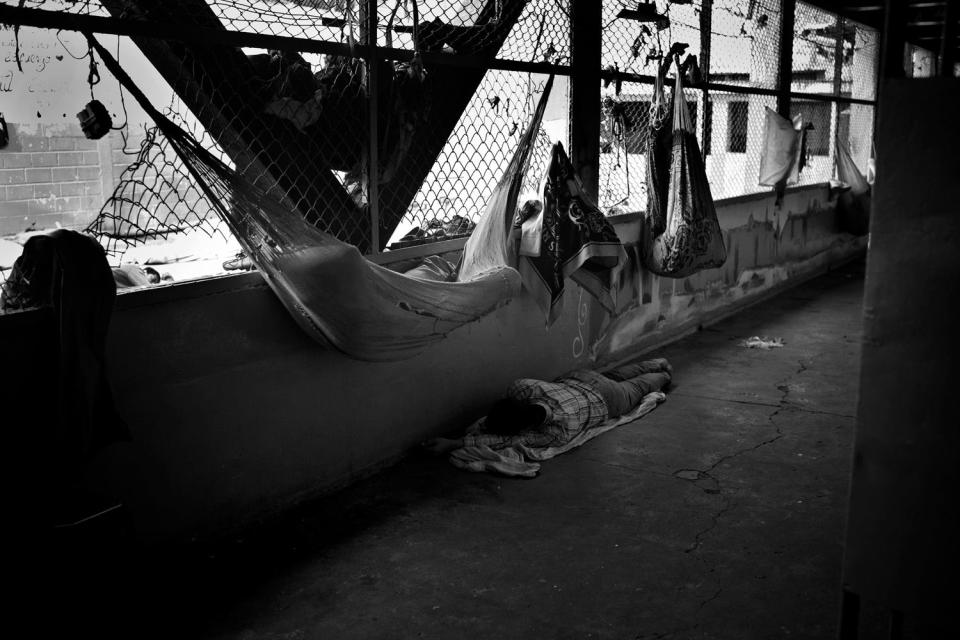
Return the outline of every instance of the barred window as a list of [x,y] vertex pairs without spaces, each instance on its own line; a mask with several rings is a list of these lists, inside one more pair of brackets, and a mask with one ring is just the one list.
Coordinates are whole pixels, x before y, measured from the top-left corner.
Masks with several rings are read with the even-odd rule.
[[748,111],[748,102],[744,101],[730,101],[728,105],[727,132],[728,138],[727,151],[734,153],[745,153],[747,149]]

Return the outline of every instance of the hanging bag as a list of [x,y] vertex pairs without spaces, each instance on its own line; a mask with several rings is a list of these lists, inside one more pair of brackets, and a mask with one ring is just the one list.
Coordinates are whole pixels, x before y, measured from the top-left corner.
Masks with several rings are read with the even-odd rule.
[[677,278],[687,276],[704,269],[723,266],[726,258],[726,252],[701,154],[697,143],[688,109],[683,95],[681,75],[678,70],[673,97],[673,112],[671,157],[665,215],[665,230],[658,235],[652,232],[648,240],[649,247],[645,254],[645,267],[658,275]]
[[647,190],[648,201],[646,213],[646,228],[653,238],[661,234],[666,230],[666,212],[670,170],[672,139],[672,106],[664,94],[663,81],[668,65],[664,65],[657,73],[651,105],[648,136],[645,154],[646,158]]

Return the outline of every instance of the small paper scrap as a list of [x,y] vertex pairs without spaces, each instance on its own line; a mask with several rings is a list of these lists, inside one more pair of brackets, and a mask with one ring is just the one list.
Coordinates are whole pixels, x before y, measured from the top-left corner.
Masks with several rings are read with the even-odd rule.
[[779,348],[784,346],[784,342],[782,338],[769,338],[765,336],[753,336],[744,340],[739,343],[742,347],[767,350],[774,348]]

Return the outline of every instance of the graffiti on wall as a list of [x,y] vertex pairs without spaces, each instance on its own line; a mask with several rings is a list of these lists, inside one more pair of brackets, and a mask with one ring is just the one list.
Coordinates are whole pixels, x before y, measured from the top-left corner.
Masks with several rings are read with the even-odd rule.
[[591,305],[588,354],[595,360],[602,359],[637,342],[638,337],[654,339],[659,331],[701,319],[712,311],[726,307],[740,299],[764,293],[829,256],[855,250],[864,246],[864,239],[837,231],[835,200],[823,202],[815,198],[796,198],[795,211],[773,209],[772,199],[724,205],[721,209],[721,220],[742,217],[742,223],[723,229],[728,257],[723,267],[706,270],[682,279],[661,278],[643,269],[640,248],[637,244],[626,245],[628,261],[621,272],[617,294],[617,312],[611,318],[596,304]]

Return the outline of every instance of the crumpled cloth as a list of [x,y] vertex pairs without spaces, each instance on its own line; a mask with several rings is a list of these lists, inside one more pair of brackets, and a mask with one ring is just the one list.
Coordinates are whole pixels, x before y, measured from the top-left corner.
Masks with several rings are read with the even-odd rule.
[[[627,255],[613,227],[587,195],[561,143],[556,143],[552,150],[551,161],[541,189],[542,206],[529,207],[529,218],[518,220],[521,238],[518,262],[518,269],[525,288],[545,313],[548,327],[560,316],[565,277],[570,277],[587,291],[611,314],[615,312],[616,304],[614,298],[620,271],[627,262]],[[520,216],[526,215],[524,207]]]
[[636,408],[620,417],[610,419],[592,428],[582,431],[566,443],[555,446],[535,448],[520,444],[500,449],[494,449],[488,446],[468,446],[457,449],[449,454],[449,462],[456,467],[473,472],[493,472],[512,477],[535,477],[541,468],[539,463],[576,448],[598,436],[626,423],[639,419],[649,413],[667,398],[663,392],[658,391],[647,394]]
[[62,229],[31,237],[24,245],[22,254],[16,261],[0,297],[0,308],[11,310],[51,306],[57,320],[56,333],[47,338],[58,343],[57,360],[49,362],[51,383],[57,386],[57,402],[53,406],[41,408],[55,415],[55,420],[38,419],[39,424],[51,423],[52,432],[46,440],[49,445],[54,473],[69,476],[76,473],[82,463],[102,447],[114,441],[130,439],[126,426],[115,411],[110,388],[106,375],[105,351],[109,324],[116,292],[114,277],[102,247],[94,238],[71,230]]
[[765,350],[769,350],[773,348],[779,348],[784,346],[784,342],[782,338],[772,338],[756,336],[752,336],[740,342],[740,346],[748,348],[753,348]]

